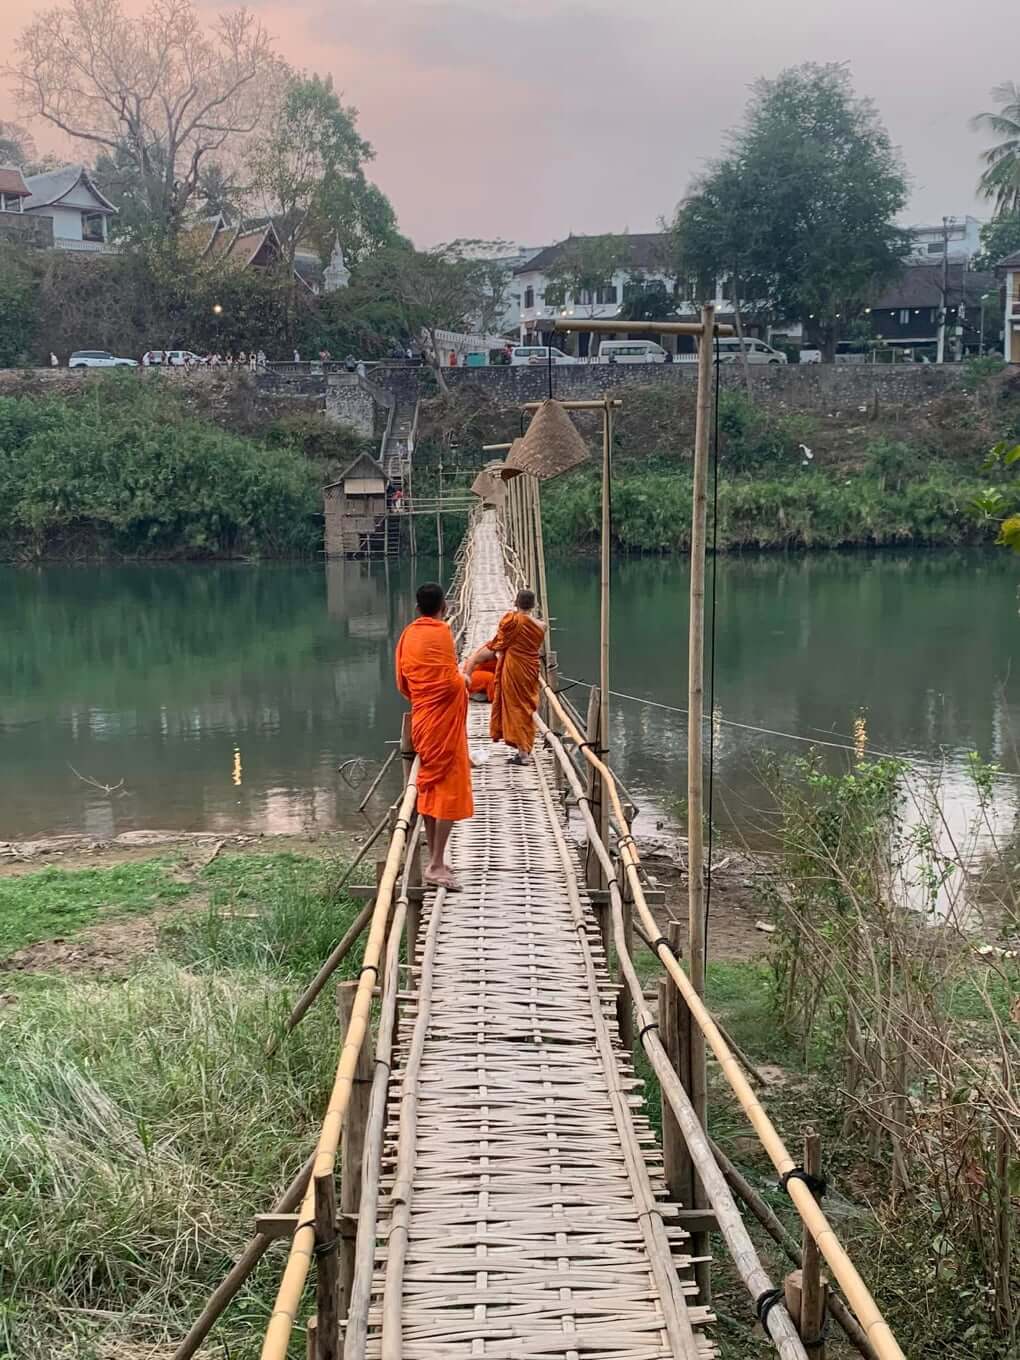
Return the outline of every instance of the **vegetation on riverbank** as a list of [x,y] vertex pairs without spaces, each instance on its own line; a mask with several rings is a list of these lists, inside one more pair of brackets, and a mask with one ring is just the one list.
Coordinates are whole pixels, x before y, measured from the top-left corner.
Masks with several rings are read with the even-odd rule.
[[[333,889],[337,866],[305,856],[222,853],[184,890],[194,897],[160,927],[160,947],[124,982],[16,973],[4,975],[0,1032],[6,1058],[0,1073],[0,1271],[5,1299],[0,1309],[0,1354],[31,1360],[56,1360],[128,1353],[133,1343],[178,1340],[250,1235],[252,1219],[293,1175],[314,1139],[331,1083],[338,1034],[333,1007],[323,1001],[270,1059],[265,1040],[278,1030],[297,989],[349,925],[357,905]],[[129,905],[117,887],[122,869],[136,879],[175,883],[173,860],[165,857],[108,870],[42,871],[3,881],[0,928],[18,923],[25,909],[45,900],[53,911],[42,932],[70,929],[66,904],[91,896],[104,920]],[[270,1313],[273,1280],[268,1266],[243,1289],[217,1335],[233,1354],[242,1355]],[[359,959],[354,955],[344,964],[344,976],[356,975]]]

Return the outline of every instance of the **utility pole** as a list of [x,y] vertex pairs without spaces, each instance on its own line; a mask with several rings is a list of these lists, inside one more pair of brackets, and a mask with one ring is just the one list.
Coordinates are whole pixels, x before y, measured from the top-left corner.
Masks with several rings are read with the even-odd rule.
[[943,216],[943,246],[941,304],[939,319],[937,350],[937,364],[945,363],[949,281],[949,228],[950,218]]

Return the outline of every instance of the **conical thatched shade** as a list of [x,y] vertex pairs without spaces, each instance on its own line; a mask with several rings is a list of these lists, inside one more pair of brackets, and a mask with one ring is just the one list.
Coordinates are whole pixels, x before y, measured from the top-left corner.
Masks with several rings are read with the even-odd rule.
[[523,439],[514,443],[506,462],[506,468],[529,473],[542,481],[568,471],[588,459],[588,451],[576,427],[562,405],[552,398],[543,402],[535,414]]
[[524,469],[512,461],[520,452],[523,442],[523,438],[518,438],[513,441],[506,460],[501,466],[499,475],[504,483],[523,474]]
[[471,488],[472,493],[480,497],[484,508],[498,508],[502,503],[505,496],[505,489],[500,476],[501,463],[488,464],[474,479]]

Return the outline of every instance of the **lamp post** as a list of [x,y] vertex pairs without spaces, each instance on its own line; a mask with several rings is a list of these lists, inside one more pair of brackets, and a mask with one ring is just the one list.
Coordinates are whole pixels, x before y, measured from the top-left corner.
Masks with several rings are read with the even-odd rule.
[[216,352],[219,353],[221,348],[221,319],[223,311],[222,305],[217,302],[212,306],[212,312],[216,320]]
[[998,294],[988,293],[981,294],[980,305],[979,356],[983,356],[985,352],[985,318],[986,302],[993,297],[997,299]]

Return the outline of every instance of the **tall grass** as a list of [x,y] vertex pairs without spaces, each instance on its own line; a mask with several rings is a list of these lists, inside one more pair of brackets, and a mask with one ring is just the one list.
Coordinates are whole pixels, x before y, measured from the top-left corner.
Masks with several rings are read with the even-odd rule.
[[[335,1068],[340,1033],[327,996],[269,1058],[265,1040],[278,1032],[298,990],[353,919],[356,904],[334,889],[336,866],[286,853],[272,856],[222,855],[205,871],[210,907],[167,923],[161,934],[163,954],[123,984],[58,981],[21,990],[16,1004],[0,1010],[0,1355],[26,1360],[134,1360],[133,1345],[177,1342],[250,1235],[254,1214],[268,1206],[305,1158],[316,1136]],[[233,1358],[257,1354],[257,1337],[271,1305],[277,1273],[267,1261],[236,1300],[216,1335]]]

